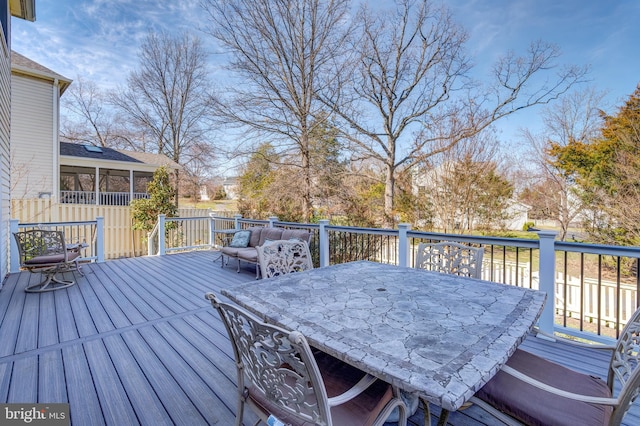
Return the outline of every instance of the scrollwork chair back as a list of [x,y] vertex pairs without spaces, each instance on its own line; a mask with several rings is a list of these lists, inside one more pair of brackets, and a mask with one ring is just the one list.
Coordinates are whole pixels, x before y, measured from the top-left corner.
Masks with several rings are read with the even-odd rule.
[[277,240],[267,244],[257,247],[258,259],[263,278],[269,278],[285,274],[313,269],[313,264],[308,244],[304,241]]
[[453,242],[441,242],[432,244],[424,243],[420,243],[417,251],[415,268],[450,274],[475,278],[481,278],[482,268],[482,262],[484,249],[472,247]]
[[[399,409],[399,426],[406,426],[406,406],[399,396],[396,388],[334,358],[322,353],[314,354],[305,337],[299,331],[291,331],[265,323],[244,309],[222,302],[212,292],[205,295],[219,313],[231,340],[237,367],[238,393],[238,408],[236,418],[236,426],[242,425],[245,403],[266,423],[272,414],[287,424],[312,424],[322,426],[343,425],[367,425],[382,426],[394,409]],[[341,394],[329,398],[327,390],[342,389]],[[338,420],[334,419],[333,407],[342,407],[336,408]],[[316,357],[323,361],[321,367]]]
[[621,400],[619,406],[614,408],[610,422],[611,425],[616,424],[620,424],[629,407],[636,399],[640,393],[640,309],[638,309],[629,320],[623,330],[618,339],[610,361],[607,384],[613,393],[615,381],[618,381],[622,388],[618,397]]

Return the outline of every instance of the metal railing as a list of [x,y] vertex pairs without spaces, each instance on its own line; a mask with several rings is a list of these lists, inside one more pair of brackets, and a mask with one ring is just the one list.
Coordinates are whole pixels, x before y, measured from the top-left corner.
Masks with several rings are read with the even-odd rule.
[[627,319],[640,304],[640,273],[638,266],[640,247],[625,247],[563,242],[555,241],[556,233],[552,231],[539,231],[534,234],[537,238],[523,239],[423,232],[412,230],[408,224],[400,224],[397,230],[334,226],[324,219],[317,224],[280,222],[274,217],[264,220],[245,219],[238,215],[233,218],[211,216],[196,219],[209,223],[209,244],[194,244],[184,236],[160,243],[155,255],[189,248],[216,247],[224,245],[233,231],[254,226],[279,227],[306,229],[312,233],[311,251],[316,267],[358,260],[367,260],[410,267],[414,266],[417,247],[422,242],[454,241],[485,248],[482,278],[489,281],[545,291],[548,296],[546,307],[538,325],[546,332],[557,331],[598,341],[609,342],[618,336]]
[[[63,231],[66,244],[82,243],[86,245],[80,252],[79,262],[105,262],[104,247],[104,219],[98,216],[96,220],[90,221],[68,222],[26,223],[20,223],[15,219],[10,220],[10,230],[11,234],[16,232],[34,229],[43,229]],[[20,272],[20,262],[17,244],[12,236],[10,243],[10,273]]]

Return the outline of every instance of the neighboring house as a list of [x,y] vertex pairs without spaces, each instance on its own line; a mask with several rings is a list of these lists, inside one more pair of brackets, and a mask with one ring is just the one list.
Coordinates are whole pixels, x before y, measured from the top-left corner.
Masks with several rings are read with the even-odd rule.
[[507,219],[503,219],[503,228],[509,230],[515,230],[513,231],[523,230],[525,225],[529,220],[528,213],[531,208],[531,206],[522,203],[518,201],[513,200],[506,209],[506,213]]
[[203,201],[209,201],[210,199],[208,192],[208,189],[206,185],[202,185],[200,188],[200,200]]
[[225,192],[227,199],[234,200],[238,199],[238,195],[239,185],[238,183],[239,179],[238,177],[225,177],[222,183],[223,188]]
[[152,180],[154,171],[163,165],[171,169],[181,168],[178,164],[163,155],[122,150],[60,142],[60,188],[59,203],[114,205],[128,205],[131,199],[147,198],[146,185]]
[[12,199],[29,199],[58,194],[59,146],[58,138],[59,130],[59,98],[71,84],[71,80],[66,78],[18,53],[13,50],[11,70],[12,97],[11,136],[11,195]]
[[59,98],[71,84],[70,80],[39,64],[13,51],[12,74],[12,101],[11,168],[12,172],[11,189],[11,199],[51,198],[55,202],[81,204],[114,205],[128,205],[131,199],[146,197],[146,185],[151,179],[155,170],[164,165],[172,169],[180,167],[164,155],[144,153],[68,143],[59,142]]
[[[455,186],[456,178],[454,173],[456,163],[448,162],[426,171],[415,170],[412,177],[412,191],[414,195],[427,197],[434,204],[448,199],[446,191],[452,188],[443,188],[441,182],[447,182]],[[475,228],[482,225],[474,214],[469,216],[469,212],[461,211],[459,206],[456,206],[454,202],[448,202],[445,209],[434,209],[433,216],[428,219],[435,228],[445,228],[447,225],[454,229],[460,229]],[[503,219],[494,221],[494,225],[499,225],[502,229],[511,230],[522,230],[528,219],[528,213],[530,207],[512,198],[502,213]],[[420,226],[424,225],[424,220],[417,222]],[[443,195],[439,199],[438,194]]]
[[0,0],[0,281],[8,272],[9,241],[10,193],[11,169],[10,167],[11,103],[11,16],[30,21],[35,21],[35,0]]

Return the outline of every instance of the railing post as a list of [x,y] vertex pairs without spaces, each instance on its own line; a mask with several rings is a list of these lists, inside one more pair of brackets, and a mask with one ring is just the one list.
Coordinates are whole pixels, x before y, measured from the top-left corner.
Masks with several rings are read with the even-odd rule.
[[20,268],[20,262],[18,248],[15,239],[12,234],[19,231],[19,219],[11,219],[10,222],[10,273],[15,273],[19,272]]
[[321,219],[323,220],[319,220],[319,243],[320,267],[329,266],[330,260],[329,234],[328,232],[327,225],[329,225],[330,221],[326,219]]
[[209,219],[209,247],[212,248],[214,247],[215,239],[215,234],[216,226],[214,216],[215,215],[210,208]]
[[273,228],[274,226],[274,222],[276,222],[278,221],[278,217],[274,216],[272,216],[268,218],[269,223],[268,226],[268,227]]
[[544,230],[542,231],[537,231],[539,238],[539,246],[540,250],[539,257],[540,262],[539,271],[539,290],[546,292],[547,297],[544,309],[539,319],[539,328],[544,332],[550,334],[554,334],[555,306],[555,239],[558,233],[555,231]]
[[165,234],[165,221],[166,215],[164,214],[160,214],[158,218],[158,239],[159,249],[158,254],[162,256],[166,254],[165,239],[166,235]]
[[97,262],[101,263],[105,262],[105,250],[104,227],[104,217],[96,217],[96,250]]
[[235,214],[234,217],[234,229],[239,230],[240,230],[240,224],[239,219],[243,218],[241,214]]
[[398,250],[398,262],[399,266],[407,267],[409,266],[410,252],[410,247],[407,232],[411,229],[411,225],[408,223],[399,223],[398,226],[399,233]]

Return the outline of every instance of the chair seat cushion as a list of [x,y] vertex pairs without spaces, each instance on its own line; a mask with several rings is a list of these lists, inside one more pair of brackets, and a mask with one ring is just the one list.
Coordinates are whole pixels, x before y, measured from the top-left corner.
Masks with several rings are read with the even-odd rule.
[[[334,425],[369,426],[373,424],[378,414],[393,398],[391,386],[383,381],[378,380],[357,397],[346,403],[331,408],[332,421]],[[313,351],[324,382],[328,397],[333,397],[339,395],[352,387],[365,375],[362,371],[320,351]],[[273,415],[285,424],[304,426],[314,426],[314,422],[305,422],[283,410],[279,406],[268,401],[262,392],[249,388],[249,397],[265,412]]]
[[[41,265],[56,264],[60,263],[65,262],[65,258],[64,254],[60,253],[61,254],[42,255],[34,257],[24,262],[25,265]],[[79,253],[76,251],[68,251],[67,256],[67,261],[72,261],[79,257]]]
[[[612,407],[608,406],[594,405],[558,396],[542,390],[524,382],[500,370],[475,396],[528,425],[580,426],[595,425],[607,425],[612,412]],[[507,365],[541,382],[566,391],[584,395],[611,398],[611,392],[602,379],[574,371],[525,351],[518,349],[508,361]]]

